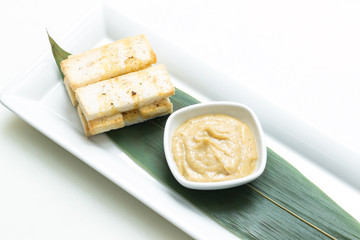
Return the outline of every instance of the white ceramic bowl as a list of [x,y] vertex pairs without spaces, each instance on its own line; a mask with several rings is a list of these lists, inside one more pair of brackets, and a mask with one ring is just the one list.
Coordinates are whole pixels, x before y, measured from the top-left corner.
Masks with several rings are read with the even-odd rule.
[[[211,102],[209,103],[202,103],[189,106],[181,109],[171,114],[166,123],[164,134],[164,148],[167,162],[172,173],[178,182],[187,188],[201,190],[212,190],[229,188],[242,185],[254,180],[262,174],[265,168],[267,159],[267,152],[264,140],[264,134],[258,118],[250,108],[242,104],[231,102]],[[176,128],[189,119],[206,114],[225,114],[238,119],[248,124],[252,131],[256,141],[258,156],[258,160],[257,165],[254,171],[251,175],[241,178],[231,180],[216,182],[195,182],[187,180],[178,170],[176,163],[175,163],[171,149],[171,138]]]

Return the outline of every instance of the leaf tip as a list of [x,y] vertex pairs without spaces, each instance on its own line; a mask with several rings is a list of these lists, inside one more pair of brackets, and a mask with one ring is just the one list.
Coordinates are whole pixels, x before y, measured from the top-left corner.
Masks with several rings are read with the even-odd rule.
[[70,54],[61,48],[53,39],[48,32],[47,28],[46,30],[49,40],[51,47],[52,53],[59,70],[62,76],[63,76],[63,74],[61,70],[60,62],[63,60],[67,59]]

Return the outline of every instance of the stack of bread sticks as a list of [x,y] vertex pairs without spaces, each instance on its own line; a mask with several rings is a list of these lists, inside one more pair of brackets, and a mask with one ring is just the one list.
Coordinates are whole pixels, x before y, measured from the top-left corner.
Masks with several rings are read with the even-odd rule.
[[77,55],[71,55],[65,60],[61,61],[61,69],[64,75],[64,83],[72,104],[76,107],[86,136],[90,136],[126,126],[142,122],[146,120],[172,113],[173,106],[168,98],[176,93],[165,66],[161,64],[157,65],[153,65],[156,61],[156,56],[149,42],[143,33],[137,36],[124,38],[113,43],[97,48],[85,52]]

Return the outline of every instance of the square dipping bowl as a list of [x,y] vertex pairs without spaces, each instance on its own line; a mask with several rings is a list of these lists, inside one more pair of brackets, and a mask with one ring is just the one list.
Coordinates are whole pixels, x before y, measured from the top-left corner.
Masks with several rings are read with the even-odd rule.
[[[243,185],[252,181],[259,177],[263,172],[265,168],[267,159],[267,152],[264,140],[264,134],[260,123],[254,112],[248,107],[242,104],[231,102],[210,102],[208,103],[201,103],[189,106],[176,111],[170,115],[166,123],[164,133],[164,150],[168,165],[172,173],[178,182],[185,187],[198,190],[211,190],[224,189]],[[196,182],[187,180],[179,171],[175,161],[174,160],[171,148],[171,142],[174,131],[182,124],[188,120],[205,114],[222,114],[230,116],[240,120],[249,126],[255,138],[258,156],[257,165],[253,173],[245,177],[229,180],[213,182]]]

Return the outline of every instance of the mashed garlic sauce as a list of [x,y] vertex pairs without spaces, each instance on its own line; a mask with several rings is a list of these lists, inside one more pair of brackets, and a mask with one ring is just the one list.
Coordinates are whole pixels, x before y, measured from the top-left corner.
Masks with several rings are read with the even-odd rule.
[[237,119],[226,115],[215,114],[205,115],[188,120],[176,129],[172,137],[172,142],[171,146],[174,159],[181,174],[189,181],[204,182],[222,181],[244,177],[251,174],[255,169],[257,161],[257,150],[255,140],[251,130],[248,125]]

